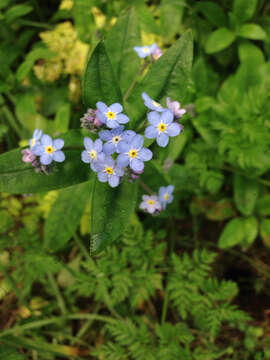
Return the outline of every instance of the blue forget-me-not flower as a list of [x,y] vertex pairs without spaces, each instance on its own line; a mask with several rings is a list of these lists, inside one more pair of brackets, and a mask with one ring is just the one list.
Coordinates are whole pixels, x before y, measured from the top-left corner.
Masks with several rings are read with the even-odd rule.
[[119,142],[123,140],[127,142],[134,136],[137,134],[134,131],[130,130],[125,130],[124,132],[124,126],[119,126],[111,130],[103,130],[99,132],[99,136],[102,140],[107,142],[103,145],[103,150],[106,155],[110,155],[116,152],[118,152],[119,154],[118,147]]
[[98,161],[94,166],[96,172],[98,172],[98,177],[99,181],[104,182],[108,182],[111,187],[115,187],[119,185],[120,179],[120,177],[124,175],[124,171],[122,167],[118,166],[115,161],[111,156],[104,156],[104,157],[100,162]]
[[152,54],[154,54],[153,53],[157,47],[157,44],[155,43],[150,46],[136,46],[132,48],[136,51],[136,52],[140,58],[144,58]]
[[170,185],[166,187],[160,187],[158,195],[158,199],[163,209],[165,209],[167,205],[173,201],[173,196],[172,194],[174,190],[174,186],[172,185]]
[[95,171],[93,166],[99,161],[104,158],[102,156],[104,155],[102,151],[103,149],[102,150],[103,145],[101,140],[99,139],[92,141],[89,137],[85,137],[84,140],[84,145],[86,149],[81,154],[81,158],[84,163],[90,163],[91,168]]
[[161,106],[161,104],[152,99],[146,92],[143,92],[142,95],[142,97],[144,101],[145,106],[149,108],[151,110],[157,111],[158,112],[162,112],[166,110],[166,109]]
[[159,201],[158,202],[158,197],[155,195],[150,196],[148,195],[143,195],[142,198],[143,200],[139,206],[139,208],[151,214],[158,213],[162,210],[162,207]]
[[41,136],[40,144],[35,145],[32,150],[34,154],[40,156],[40,160],[41,164],[45,165],[49,165],[52,161],[61,162],[65,161],[65,154],[61,150],[64,145],[64,141],[62,139],[58,139],[52,140],[52,139],[49,135],[45,134]]
[[109,106],[102,102],[97,102],[96,106],[97,106],[98,111],[97,115],[100,121],[107,125],[110,128],[115,128],[119,126],[120,124],[124,124],[128,122],[129,120],[128,116],[122,113],[123,109],[122,105],[118,103],[115,103]]
[[120,154],[117,159],[117,164],[122,167],[129,165],[132,170],[136,172],[141,172],[144,168],[144,161],[148,161],[152,158],[152,154],[151,150],[143,147],[143,143],[144,141],[143,136],[137,134],[128,142],[123,141],[119,142],[118,147]]
[[182,128],[177,122],[173,122],[174,116],[170,110],[166,110],[160,114],[155,111],[150,112],[148,115],[148,119],[151,125],[147,127],[145,131],[145,138],[156,138],[158,145],[162,147],[166,147],[171,136],[174,137],[180,134]]
[[36,129],[35,128],[32,138],[29,141],[30,150],[31,149],[36,145],[40,144],[40,140],[42,136],[42,130]]

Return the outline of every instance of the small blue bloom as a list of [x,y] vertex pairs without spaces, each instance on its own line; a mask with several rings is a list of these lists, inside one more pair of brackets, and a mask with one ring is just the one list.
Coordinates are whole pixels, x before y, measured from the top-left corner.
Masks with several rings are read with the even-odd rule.
[[89,137],[85,137],[84,140],[84,145],[86,149],[81,154],[81,158],[84,163],[90,163],[90,165],[93,171],[95,171],[95,167],[94,166],[96,162],[101,160],[103,155],[102,149],[103,145],[101,140],[99,139],[98,139],[93,142]]
[[124,130],[124,126],[120,126],[111,130],[104,130],[100,132],[99,133],[99,137],[106,142],[103,147],[103,150],[106,155],[110,155],[116,152],[120,153],[119,152],[118,149],[118,145],[120,141],[124,140],[124,141],[128,142],[131,137],[136,135],[135,131],[130,130],[122,131]]
[[155,195],[150,196],[148,195],[143,195],[142,198],[143,200],[139,206],[139,208],[151,214],[158,213],[162,210],[162,208],[157,196]]
[[143,147],[143,143],[144,141],[143,136],[136,134],[129,142],[123,141],[119,142],[118,146],[118,150],[120,154],[117,159],[117,164],[122,167],[130,165],[131,169],[136,172],[141,172],[144,168],[144,161],[149,161],[152,157],[152,152],[148,149]]
[[166,110],[160,114],[154,111],[150,112],[148,115],[148,119],[151,125],[147,127],[145,131],[145,138],[156,138],[158,145],[162,147],[166,147],[168,143],[170,137],[174,137],[180,134],[182,128],[177,122],[173,122],[174,116],[170,110]]
[[111,156],[104,156],[104,158],[99,162],[95,163],[95,168],[98,173],[98,177],[99,181],[104,182],[108,182],[111,187],[116,187],[118,186],[120,181],[120,177],[124,175],[124,171],[123,168],[117,165]]
[[166,102],[168,109],[171,110],[176,118],[180,118],[186,113],[186,109],[181,109],[181,104],[177,101],[170,101],[170,99],[171,98],[167,97]]
[[162,107],[159,103],[155,101],[151,98],[149,96],[146,92],[143,92],[142,95],[142,97],[144,101],[145,106],[152,110],[156,111],[161,112],[165,111],[166,109]]
[[153,53],[157,47],[157,45],[155,42],[153,45],[149,46],[140,46],[142,47],[136,46],[132,48],[137,52],[137,53],[140,58],[144,58],[152,54],[154,54]]
[[42,130],[36,129],[35,129],[32,137],[29,141],[30,150],[31,149],[36,145],[40,144],[40,139],[42,135]]
[[49,165],[52,161],[61,162],[65,161],[65,154],[61,150],[64,145],[64,141],[62,139],[58,139],[52,140],[52,139],[49,135],[45,134],[41,136],[41,139],[40,144],[35,145],[32,150],[34,154],[40,156],[40,160],[41,164],[45,165]]
[[166,187],[160,187],[159,191],[158,198],[159,201],[162,206],[163,209],[165,209],[167,204],[171,203],[173,200],[173,196],[172,194],[174,190],[174,186],[172,185],[170,185]]
[[110,128],[115,128],[119,126],[119,124],[124,124],[128,122],[129,120],[128,116],[122,113],[123,109],[122,105],[118,103],[113,104],[108,107],[105,103],[101,102],[97,102],[96,106],[97,106],[98,111],[97,115],[99,120]]

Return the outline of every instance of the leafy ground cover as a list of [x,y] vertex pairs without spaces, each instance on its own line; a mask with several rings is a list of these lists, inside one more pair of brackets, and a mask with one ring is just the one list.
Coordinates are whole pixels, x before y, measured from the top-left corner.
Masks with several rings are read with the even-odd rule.
[[[112,360],[177,359],[211,360],[216,359],[265,360],[270,358],[270,239],[269,149],[270,139],[270,70],[269,59],[270,7],[266,0],[179,1],[175,0],[149,1],[137,0],[130,4],[125,1],[77,0],[47,1],[45,5],[35,0],[23,1],[3,0],[0,4],[0,198],[0,358],[11,360],[106,359]],[[115,188],[100,182],[99,168],[80,161],[86,138],[98,139],[97,126],[87,124],[87,109],[102,109],[99,101],[107,105],[120,102],[129,121],[126,128],[144,136],[144,145],[154,156],[144,163],[143,174],[132,173],[132,159],[128,173]],[[165,148],[156,136],[149,139],[145,126],[150,117],[146,107],[159,112],[159,104],[141,97],[144,92],[166,107],[166,97],[179,102],[186,112],[180,116],[181,134],[170,138]],[[22,161],[22,153],[36,128],[53,137],[63,139],[65,159],[51,167],[42,162],[34,167]],[[154,216],[146,212],[151,204],[140,206],[143,195],[151,196],[170,184],[174,186],[173,201]],[[142,58],[144,50],[134,51],[134,47],[147,46],[156,45],[161,52]]]

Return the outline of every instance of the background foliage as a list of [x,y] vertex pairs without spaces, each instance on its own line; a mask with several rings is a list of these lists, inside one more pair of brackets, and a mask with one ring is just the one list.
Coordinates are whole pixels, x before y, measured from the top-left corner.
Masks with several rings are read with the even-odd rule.
[[[269,286],[270,210],[269,176],[270,112],[270,6],[266,0],[181,1],[177,0],[133,1],[132,7],[127,1],[79,0],[47,1],[46,5],[34,0],[24,1],[2,0],[0,6],[0,145],[1,152],[0,161],[0,310],[1,314],[0,353],[2,359],[79,359],[88,358],[116,360],[167,359],[250,359],[261,360],[270,358]],[[82,145],[84,130],[80,130],[80,118],[89,106],[93,107],[99,99],[110,103],[123,100],[134,129],[138,129],[145,115],[141,97],[142,90],[162,102],[168,95],[188,110],[182,121],[185,130],[179,137],[172,139],[165,149],[151,145],[156,158],[147,165],[141,180],[156,192],[161,185],[171,184],[175,186],[175,201],[156,218],[138,212],[138,205],[144,190],[139,184],[124,183],[115,191],[95,181],[88,168],[77,161],[81,152],[73,147]],[[25,146],[35,127],[65,140],[67,161],[48,177],[37,174],[21,161],[20,147]],[[132,46],[154,42],[162,48],[164,56],[137,77],[141,63]],[[96,256],[89,255],[89,235],[96,235],[91,251],[110,245]],[[123,205],[132,194],[133,209]],[[137,81],[132,92],[128,90],[135,77]],[[99,216],[100,209],[106,209],[106,217]],[[194,42],[193,64],[192,68],[192,38]]]

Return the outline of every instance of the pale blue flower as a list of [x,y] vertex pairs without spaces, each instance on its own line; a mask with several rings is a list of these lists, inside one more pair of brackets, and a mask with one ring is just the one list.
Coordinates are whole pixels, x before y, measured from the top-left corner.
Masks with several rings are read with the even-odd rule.
[[89,137],[85,137],[84,140],[84,145],[86,149],[81,154],[81,158],[84,163],[90,163],[91,168],[95,171],[94,164],[98,161],[102,160],[104,155],[102,151],[103,150],[103,146],[102,142],[99,138],[93,142]]
[[132,137],[136,135],[136,134],[133,130],[128,130],[124,131],[124,126],[119,126],[111,130],[104,130],[99,132],[99,136],[102,140],[107,142],[103,145],[103,150],[106,155],[110,155],[116,152],[119,153],[118,149],[118,145],[121,140],[128,142]]
[[147,127],[145,131],[145,137],[151,139],[156,138],[158,145],[162,147],[166,147],[168,143],[170,137],[174,137],[180,134],[182,128],[177,122],[173,122],[174,116],[170,110],[166,110],[160,114],[155,111],[150,112],[148,115],[148,119],[151,125]]
[[165,111],[166,109],[161,106],[162,105],[152,99],[146,92],[143,92],[142,95],[142,97],[144,101],[145,106],[152,110],[156,111],[161,112]]
[[117,159],[117,164],[122,167],[125,167],[129,165],[132,170],[139,173],[144,169],[144,161],[148,161],[152,158],[152,154],[151,150],[143,147],[144,140],[143,136],[137,134],[128,142],[123,141],[119,142],[118,147],[120,154]]
[[64,145],[64,141],[62,139],[58,139],[52,140],[52,139],[49,135],[45,134],[41,136],[40,144],[35,145],[32,150],[34,154],[40,156],[40,160],[41,164],[45,165],[49,165],[52,161],[61,162],[65,161],[65,154],[61,150]]
[[132,48],[137,52],[137,53],[140,58],[144,58],[152,54],[154,54],[153,53],[157,47],[157,45],[155,42],[153,45],[147,46],[136,46]]
[[139,208],[151,214],[158,213],[162,210],[162,208],[157,196],[155,195],[150,196],[148,195],[143,195],[142,198],[143,200],[139,206]]
[[167,205],[173,201],[173,196],[172,194],[174,190],[174,186],[172,185],[170,185],[166,187],[160,187],[158,195],[158,199],[160,203],[161,204],[163,209],[165,209]]
[[120,179],[124,174],[124,169],[116,164],[112,157],[110,156],[106,156],[101,160],[103,161],[99,161],[95,164],[95,168],[98,173],[98,177],[99,181],[104,182],[108,182],[111,187],[115,187],[119,185]]
[[122,113],[123,109],[122,105],[118,103],[115,103],[109,106],[102,102],[97,102],[96,106],[97,106],[98,111],[97,115],[99,120],[110,128],[115,128],[119,126],[120,124],[124,124],[128,122],[129,120],[128,116]]
[[43,130],[35,129],[32,137],[29,141],[29,143],[30,149],[31,149],[36,145],[40,144],[40,140],[42,135],[42,131]]

